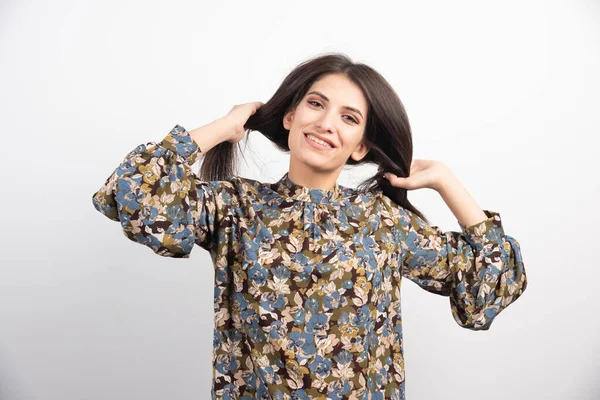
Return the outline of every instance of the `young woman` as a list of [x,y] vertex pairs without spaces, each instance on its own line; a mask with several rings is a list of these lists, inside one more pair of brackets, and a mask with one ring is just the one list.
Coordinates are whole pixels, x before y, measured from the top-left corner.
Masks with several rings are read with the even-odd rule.
[[[499,212],[480,209],[450,170],[440,161],[412,160],[411,130],[404,108],[395,92],[377,72],[338,53],[311,59],[294,68],[268,103],[256,102],[233,106],[228,115],[190,132],[177,124],[161,142],[142,144],[129,153],[92,199],[96,210],[119,223],[128,238],[151,248],[159,256],[188,258],[195,243],[210,252],[214,264],[215,314],[212,399],[405,399],[405,389],[400,291],[402,277],[408,278],[427,291],[449,297],[452,316],[461,327],[487,331],[495,317],[525,291],[527,281],[518,241],[504,233]],[[236,176],[233,146],[252,131],[258,131],[290,155],[289,171],[273,184]],[[462,232],[444,232],[429,223],[407,199],[407,190],[429,188],[437,190],[457,219]],[[345,164],[378,164],[379,172],[355,189],[338,185],[337,179]],[[199,176],[190,167],[204,155]]]

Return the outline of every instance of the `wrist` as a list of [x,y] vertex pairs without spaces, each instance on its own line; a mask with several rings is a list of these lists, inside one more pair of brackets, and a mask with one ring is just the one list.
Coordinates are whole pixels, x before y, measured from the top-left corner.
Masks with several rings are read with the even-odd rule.
[[439,177],[433,188],[435,190],[440,194],[444,194],[456,187],[458,181],[456,177],[448,167],[444,165],[441,172]]
[[232,119],[227,116],[223,116],[212,122],[213,123],[217,132],[219,132],[219,142],[223,142],[228,141],[235,137],[236,129],[235,123]]
[[223,142],[228,140],[232,137],[233,127],[230,120],[225,118],[219,118],[205,125],[190,131],[189,130],[190,135],[200,149],[202,153],[206,153],[215,146]]

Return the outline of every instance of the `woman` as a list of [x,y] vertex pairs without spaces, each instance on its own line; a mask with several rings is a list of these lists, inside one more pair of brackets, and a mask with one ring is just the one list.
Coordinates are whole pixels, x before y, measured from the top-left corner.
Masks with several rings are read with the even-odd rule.
[[[354,63],[345,55],[329,54],[309,60],[294,68],[268,103],[255,102],[234,106],[228,115],[191,132],[178,125],[159,143],[151,142],[133,149],[92,199],[97,211],[120,223],[127,238],[150,247],[159,256],[188,258],[195,243],[210,252],[215,267],[215,316],[212,399],[314,399],[405,399],[405,389],[400,298],[401,277],[408,278],[427,291],[449,297],[452,315],[460,326],[474,330],[488,330],[495,317],[524,292],[527,282],[518,241],[504,233],[499,212],[481,210],[443,162],[412,159],[411,130],[403,105],[391,87],[371,67]],[[275,183],[264,183],[234,175],[234,144],[256,129],[290,155],[289,171]],[[430,188],[438,191],[459,222],[462,232],[442,232],[438,227],[429,225],[424,216],[407,201],[407,190]],[[355,189],[336,184],[344,165],[377,164],[380,171]],[[205,156],[199,176],[190,168],[200,156]]]

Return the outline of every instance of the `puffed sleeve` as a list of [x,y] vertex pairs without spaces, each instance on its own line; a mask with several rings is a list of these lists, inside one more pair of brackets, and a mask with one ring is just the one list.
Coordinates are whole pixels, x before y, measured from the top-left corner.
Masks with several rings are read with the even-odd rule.
[[176,125],[160,143],[151,142],[140,145],[131,151],[95,194],[92,199],[95,209],[112,220],[119,222],[126,237],[133,241],[151,248],[157,255],[175,258],[189,258],[194,243],[209,251],[217,248],[221,232],[232,224],[230,208],[232,196],[236,195],[234,185],[229,181],[201,181],[191,167],[202,153],[196,143],[183,127]]
[[495,317],[504,309],[519,298],[526,288],[527,280],[519,243],[512,237],[505,234],[499,212],[483,210],[488,218],[474,225],[466,226],[459,222],[461,232],[448,231],[444,233],[439,227],[429,225],[421,218],[406,209],[400,220],[402,225],[400,242],[402,257],[402,275],[429,292],[449,297],[452,314],[455,320],[460,326],[473,330],[488,330]]

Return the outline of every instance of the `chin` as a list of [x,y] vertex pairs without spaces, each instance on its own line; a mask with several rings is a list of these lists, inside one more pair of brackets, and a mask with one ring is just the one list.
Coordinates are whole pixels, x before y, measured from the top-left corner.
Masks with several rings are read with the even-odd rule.
[[302,158],[301,162],[307,167],[316,172],[323,173],[329,173],[335,170],[337,168],[329,163],[321,163],[315,162],[313,158],[308,160]]

